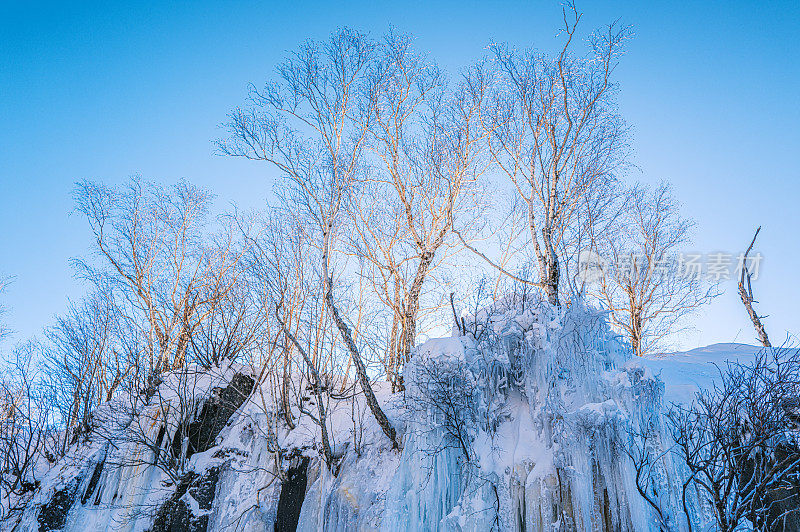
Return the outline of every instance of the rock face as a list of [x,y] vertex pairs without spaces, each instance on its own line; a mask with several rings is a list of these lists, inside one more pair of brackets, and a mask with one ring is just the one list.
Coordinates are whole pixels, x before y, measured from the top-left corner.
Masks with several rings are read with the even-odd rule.
[[[795,443],[777,445],[771,463],[794,464],[789,468],[790,472],[785,480],[779,483],[775,482],[765,493],[757,494],[763,501],[763,506],[759,508],[756,529],[774,531],[800,531],[800,445]],[[752,478],[754,469],[751,460],[744,459],[741,474],[746,478]],[[747,491],[746,495],[752,495],[752,491]]]
[[[103,458],[96,463],[88,484],[81,499],[81,504],[85,505],[88,502],[95,490],[102,474],[105,464],[105,454]],[[99,504],[99,500],[95,499],[95,504]]]
[[[187,372],[194,381],[180,380],[178,384],[199,394],[181,400],[198,401],[195,418],[184,424],[163,414],[177,411],[167,403],[177,395],[169,393],[177,387],[163,389],[158,399],[140,409],[138,417],[130,418],[130,403],[109,404],[101,417],[105,422],[94,438],[72,446],[70,454],[49,471],[17,525],[11,523],[7,527],[21,530],[104,530],[112,527],[122,530],[206,531],[223,460],[214,458],[212,449],[220,434],[253,390],[255,381],[252,376],[229,368],[212,376],[195,371]],[[162,462],[171,454],[188,465],[187,471],[176,484],[165,475]],[[209,455],[200,466],[193,465],[193,457],[208,451]],[[0,530],[6,529],[8,524],[0,521]]]
[[212,467],[202,476],[189,472],[182,478],[174,494],[159,508],[150,532],[207,532],[209,515],[214,500],[215,490],[219,477],[219,467]]
[[187,461],[193,454],[210,449],[219,434],[235,411],[240,407],[252,391],[254,384],[254,379],[247,375],[237,373],[226,388],[214,388],[212,397],[205,402],[198,417],[183,430],[176,431],[171,446],[173,456],[180,457],[183,444],[183,438],[187,438],[186,457]]
[[292,532],[296,530],[305,496],[307,485],[307,475],[309,459],[307,457],[303,457],[298,465],[290,468],[286,474],[286,480],[282,482],[279,500],[278,501],[276,519],[274,528],[275,532]]
[[43,532],[62,529],[66,523],[67,516],[78,496],[78,491],[84,478],[80,477],[75,477],[63,488],[54,492],[52,497],[41,509],[38,516],[38,531]]
[[[402,450],[394,450],[360,396],[330,397],[327,418],[337,464],[329,469],[320,457],[319,428],[308,415],[297,415],[290,430],[268,406],[273,400],[244,401],[249,396],[269,395],[269,389],[254,390],[254,378],[239,367],[211,380],[202,376],[191,422],[180,424],[164,415],[143,414],[138,423],[147,427],[156,448],[112,440],[74,448],[75,455],[50,473],[17,530],[194,532],[223,531],[442,531],[585,532],[678,532],[687,529],[680,489],[687,476],[680,461],[664,451],[670,445],[662,416],[665,387],[650,367],[630,358],[599,315],[577,305],[556,312],[549,308],[513,303],[497,306],[467,325],[471,335],[432,340],[417,348],[405,371],[406,392],[394,395],[377,383],[377,396],[402,439]],[[655,435],[652,452],[662,457],[653,474],[653,498],[663,510],[667,522],[659,524],[654,511],[639,494],[629,451],[633,431],[646,421]],[[785,519],[785,530],[798,529],[799,487],[786,486],[767,520]],[[710,530],[713,517],[697,493],[688,493],[686,506],[695,530]],[[159,456],[182,456],[185,470],[178,480],[152,464]],[[120,466],[120,456],[136,458]]]
[[[209,515],[214,499],[216,486],[219,479],[219,466],[209,468],[203,475],[191,472],[186,473],[179,483],[174,493],[158,510],[151,532],[206,532],[208,525]],[[171,447],[174,456],[180,456],[183,445],[182,436],[187,439],[185,460],[189,460],[192,455],[211,449],[220,433],[231,417],[242,405],[252,391],[255,382],[253,378],[237,372],[226,388],[214,388],[212,396],[205,402],[197,419],[189,423],[184,431],[176,431]]]

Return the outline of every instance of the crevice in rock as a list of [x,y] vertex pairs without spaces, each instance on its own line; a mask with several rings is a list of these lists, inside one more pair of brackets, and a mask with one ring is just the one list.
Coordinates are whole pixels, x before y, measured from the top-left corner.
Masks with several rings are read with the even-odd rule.
[[274,532],[294,532],[297,528],[303,502],[305,497],[307,484],[307,473],[309,461],[308,457],[303,457],[298,465],[289,469],[287,473],[287,479],[281,484],[281,490],[278,502],[276,519],[274,527]]

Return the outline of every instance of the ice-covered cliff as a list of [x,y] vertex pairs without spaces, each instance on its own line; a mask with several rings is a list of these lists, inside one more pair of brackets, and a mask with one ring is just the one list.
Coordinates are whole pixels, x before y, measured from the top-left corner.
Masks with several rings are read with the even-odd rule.
[[[731,357],[751,357],[755,348],[730,344],[683,355],[634,359],[606,325],[603,314],[577,303],[560,310],[535,301],[507,298],[464,321],[451,338],[432,340],[420,345],[405,370],[406,391],[393,394],[377,383],[378,398],[402,438],[402,450],[395,450],[374,421],[360,394],[329,394],[329,428],[336,465],[329,470],[320,457],[319,427],[298,409],[297,424],[290,429],[273,409],[262,372],[237,365],[167,376],[155,396],[111,403],[96,413],[96,432],[79,441],[45,476],[18,523],[2,525],[17,530],[101,531],[262,530],[472,530],[544,530],[649,531],[686,529],[686,512],[698,530],[710,523],[708,509],[692,494],[685,512],[679,494],[687,473],[667,450],[669,443],[662,413],[670,401],[690,401],[695,390],[717,375],[714,364]],[[663,513],[661,518],[639,493],[631,455],[643,430],[656,435],[645,443],[663,456],[656,466],[653,496]]]

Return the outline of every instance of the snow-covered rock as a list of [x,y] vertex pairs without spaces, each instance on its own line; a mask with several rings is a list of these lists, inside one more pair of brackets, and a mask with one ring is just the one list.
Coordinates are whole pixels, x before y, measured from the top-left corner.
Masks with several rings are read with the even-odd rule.
[[[636,428],[648,422],[659,436],[654,444],[666,449],[669,445],[662,414],[671,402],[690,402],[698,387],[707,387],[727,360],[746,360],[756,349],[739,344],[721,344],[685,353],[635,358],[607,325],[603,314],[578,302],[559,310],[537,300],[507,298],[464,320],[468,333],[422,343],[405,369],[406,392],[393,394],[376,382],[377,397],[403,440],[402,450],[393,450],[359,395],[329,400],[329,429],[337,462],[335,471],[328,470],[320,458],[319,428],[305,415],[290,430],[267,406],[268,389],[257,386],[234,410],[220,417],[202,445],[175,436],[178,423],[173,417],[185,391],[197,420],[238,380],[258,378],[252,369],[232,365],[209,372],[193,372],[191,387],[169,375],[161,386],[160,401],[144,404],[126,419],[110,404],[96,415],[103,425],[97,435],[76,445],[44,478],[16,530],[98,531],[103,530],[280,530],[298,520],[298,530],[399,530],[658,531],[661,525],[637,491],[631,460],[626,453]],[[667,454],[658,471],[659,500],[672,530],[686,529],[678,492],[687,472]],[[177,480],[155,465],[156,453],[170,450],[187,459]],[[701,531],[710,522],[704,506],[690,497],[692,518]],[[160,451],[124,436],[135,426],[159,442]],[[453,409],[443,408],[442,396],[452,403]]]

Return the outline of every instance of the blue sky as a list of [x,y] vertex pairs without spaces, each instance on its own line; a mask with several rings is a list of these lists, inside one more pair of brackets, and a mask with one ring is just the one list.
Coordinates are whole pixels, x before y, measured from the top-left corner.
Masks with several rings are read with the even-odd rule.
[[[298,3],[240,2],[24,2],[0,4],[0,274],[16,276],[0,302],[10,309],[5,318],[20,339],[37,333],[85,289],[73,278],[68,259],[85,254],[90,245],[84,221],[72,213],[71,189],[76,180],[87,178],[116,184],[134,173],[169,184],[181,178],[214,190],[221,202],[256,208],[269,193],[271,175],[263,165],[214,156],[212,143],[227,112],[245,99],[247,83],[267,80],[278,60],[305,38],[322,38],[340,24],[380,34],[391,24],[416,36],[419,48],[427,51],[452,73],[480,55],[489,41],[506,41],[518,47],[553,49],[561,11],[557,1],[517,2],[308,2]],[[618,69],[621,113],[633,128],[634,161],[640,170],[631,177],[649,182],[671,180],[684,213],[698,221],[692,249],[705,253],[742,251],[757,225],[764,226],[757,247],[765,257],[755,291],[773,341],[781,341],[788,331],[799,332],[797,267],[800,263],[800,167],[797,160],[800,149],[800,2],[584,1],[577,6],[585,12],[584,31],[619,18],[636,32]],[[754,342],[754,334],[735,292],[735,282],[728,281],[725,293],[696,318],[696,330],[679,339],[683,348],[725,341]]]

